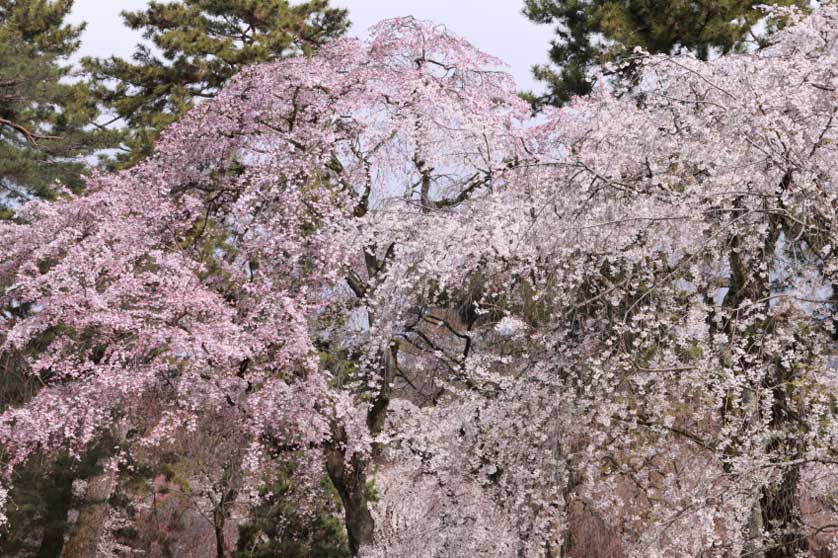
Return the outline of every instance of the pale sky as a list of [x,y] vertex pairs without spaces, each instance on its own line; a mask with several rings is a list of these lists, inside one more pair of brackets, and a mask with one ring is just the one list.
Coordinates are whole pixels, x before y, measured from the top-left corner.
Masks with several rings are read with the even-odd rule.
[[[533,64],[546,62],[548,45],[552,35],[550,27],[533,25],[521,12],[523,0],[332,0],[333,5],[348,8],[351,24],[350,35],[363,36],[368,27],[382,19],[409,15],[441,23],[479,48],[506,61],[520,89],[541,89],[531,77],[530,68]],[[115,54],[125,57],[130,56],[134,46],[141,37],[123,26],[119,11],[141,9],[147,4],[147,0],[76,0],[71,21],[86,21],[88,25],[82,40],[81,54],[99,56]]]

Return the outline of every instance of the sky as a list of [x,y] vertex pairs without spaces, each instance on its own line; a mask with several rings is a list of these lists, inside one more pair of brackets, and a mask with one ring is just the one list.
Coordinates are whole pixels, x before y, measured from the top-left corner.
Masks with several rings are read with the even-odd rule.
[[[409,15],[441,23],[479,48],[506,61],[521,90],[541,91],[540,85],[531,78],[530,67],[534,64],[546,62],[548,45],[552,34],[549,26],[537,26],[521,14],[523,0],[332,0],[333,5],[347,8],[352,25],[350,35],[363,36],[371,25],[382,19]],[[139,10],[147,4],[147,0],[76,0],[71,18],[72,22],[87,21],[87,28],[82,38],[81,54],[104,57],[114,54],[125,57],[130,56],[134,46],[141,38],[139,34],[124,27],[119,14],[122,10]]]

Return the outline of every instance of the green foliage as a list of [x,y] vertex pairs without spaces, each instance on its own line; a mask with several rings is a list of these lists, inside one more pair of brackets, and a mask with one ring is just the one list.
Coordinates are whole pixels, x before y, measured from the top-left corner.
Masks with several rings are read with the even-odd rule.
[[290,4],[285,0],[185,0],[181,2],[151,2],[145,11],[122,13],[126,23],[131,29],[140,30],[151,43],[138,45],[131,61],[116,57],[105,59],[84,59],[83,63],[97,83],[96,94],[126,125],[123,137],[125,152],[120,158],[122,165],[131,165],[149,153],[161,130],[187,112],[198,100],[213,97],[226,81],[245,66],[298,54],[310,54],[326,41],[343,34],[348,26],[346,11],[330,7],[328,0],[313,0]]
[[358,365],[359,355],[350,352],[342,348],[333,346],[326,342],[318,352],[320,363],[323,368],[330,371],[332,378],[332,382],[336,387],[340,387],[356,379],[358,372]]
[[63,23],[72,6],[73,0],[0,0],[0,218],[11,218],[9,206],[33,196],[51,199],[57,194],[56,179],[72,191],[79,191],[83,185],[82,173],[86,170],[85,159],[113,144],[116,135],[97,129],[98,107],[87,86],[73,78],[65,59],[77,51],[83,25],[74,26]]
[[536,78],[546,84],[548,92],[540,98],[526,93],[524,98],[536,104],[562,105],[574,96],[590,92],[592,85],[588,78],[593,68],[618,59],[639,46],[652,53],[669,53],[678,47],[684,47],[706,60],[713,50],[724,53],[747,48],[748,44],[762,46],[767,38],[752,33],[755,23],[765,15],[755,7],[762,4],[795,5],[804,8],[809,4],[808,0],[682,0],[525,0],[524,14],[536,23],[556,25],[556,38],[551,44],[549,55],[551,64],[534,66],[533,71]]
[[[340,501],[334,488],[328,478],[324,476],[319,492],[309,499],[314,502],[314,508],[307,511],[300,508],[300,497],[294,495],[293,464],[287,462],[280,467],[273,482],[263,490],[264,501],[253,511],[250,521],[239,528],[239,536],[235,558],[349,558],[349,551],[345,530],[339,517]],[[367,489],[374,491],[374,486]]]
[[376,478],[372,477],[367,480],[365,490],[365,496],[367,501],[372,503],[377,502],[379,498],[377,488],[375,484],[375,479]]

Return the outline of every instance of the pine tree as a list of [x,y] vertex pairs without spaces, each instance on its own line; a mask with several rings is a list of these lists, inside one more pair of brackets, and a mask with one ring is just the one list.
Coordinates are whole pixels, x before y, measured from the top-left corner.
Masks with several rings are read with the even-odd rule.
[[311,509],[307,512],[300,504],[300,487],[295,484],[293,461],[287,460],[278,465],[276,478],[262,490],[261,503],[252,510],[248,520],[239,526],[239,536],[235,558],[270,558],[278,556],[285,558],[349,558],[349,550],[345,531],[339,518],[340,500],[334,487],[326,476],[319,489],[306,495]]
[[329,7],[329,0],[312,0],[291,5],[287,0],[186,0],[182,2],[151,2],[145,11],[122,13],[126,26],[141,31],[150,44],[139,44],[131,61],[116,57],[105,59],[85,59],[83,63],[97,81],[107,83],[98,87],[97,94],[126,125],[121,163],[130,165],[149,153],[161,130],[184,114],[200,99],[211,98],[226,81],[245,66],[291,55],[311,53],[327,40],[342,35],[348,27],[346,10]]
[[750,45],[762,46],[773,27],[769,25],[761,36],[754,32],[754,25],[766,14],[755,7],[768,3],[806,7],[808,0],[779,0],[772,2],[758,0],[525,0],[524,14],[535,23],[556,25],[556,38],[551,43],[549,52],[550,64],[534,66],[533,71],[535,77],[546,84],[548,90],[541,98],[527,93],[528,99],[535,104],[563,105],[572,97],[590,92],[592,85],[590,79],[592,69],[619,58],[639,46],[652,53],[669,53],[680,46],[690,50],[703,61],[713,53],[725,53],[746,48]]
[[110,144],[114,136],[97,128],[96,120],[99,115],[96,102],[85,84],[76,79],[66,61],[79,48],[79,37],[85,25],[71,25],[64,22],[73,5],[73,0],[0,0],[0,217],[11,216],[10,207],[32,197],[53,198],[58,190],[57,181],[74,192],[81,189],[87,159]]

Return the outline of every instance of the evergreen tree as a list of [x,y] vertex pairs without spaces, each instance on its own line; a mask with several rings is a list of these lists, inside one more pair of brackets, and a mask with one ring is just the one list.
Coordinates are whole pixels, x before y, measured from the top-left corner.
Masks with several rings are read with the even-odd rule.
[[56,180],[75,192],[82,188],[86,159],[108,145],[113,136],[97,128],[96,119],[99,115],[96,102],[85,84],[72,79],[71,68],[66,63],[67,58],[77,51],[84,25],[68,25],[64,20],[72,8],[73,0],[0,0],[0,217],[10,217],[9,207],[33,196],[52,198],[57,193]]
[[124,154],[119,158],[123,164],[132,164],[150,152],[161,130],[187,112],[198,100],[212,97],[224,83],[244,66],[296,54],[309,54],[326,41],[344,33],[348,26],[346,10],[329,7],[329,0],[311,0],[291,5],[287,0],[185,0],[181,2],[151,2],[145,11],[122,12],[126,25],[135,30],[142,30],[144,36],[151,44],[139,44],[131,61],[117,57],[84,60],[85,65],[99,83],[97,94],[126,125],[124,132]]
[[[556,25],[556,37],[551,43],[549,52],[550,64],[534,66],[533,71],[536,78],[547,85],[547,93],[539,98],[527,93],[528,100],[536,104],[562,105],[574,96],[590,92],[592,84],[589,78],[593,68],[618,59],[638,46],[652,53],[669,53],[680,46],[689,49],[704,61],[714,52],[725,53],[753,45],[762,46],[768,33],[760,35],[754,32],[754,25],[766,14],[755,7],[765,4],[808,6],[808,0],[779,0],[772,2],[761,0],[525,0],[524,14],[535,23]],[[769,25],[765,31],[770,32],[774,29]]]
[[261,504],[253,509],[248,521],[240,526],[235,558],[271,558],[280,556],[284,558],[348,558],[350,554],[344,528],[339,518],[340,501],[334,487],[325,476],[318,492],[306,494],[315,513],[306,512],[300,504],[300,487],[295,485],[293,461],[286,461],[279,466],[275,480],[263,489]]

